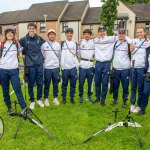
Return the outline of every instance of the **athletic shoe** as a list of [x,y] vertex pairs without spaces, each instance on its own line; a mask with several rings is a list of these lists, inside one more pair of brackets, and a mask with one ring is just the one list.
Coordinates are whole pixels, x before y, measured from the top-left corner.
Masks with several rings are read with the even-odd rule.
[[74,98],[72,96],[70,99],[70,103],[73,104],[75,104]]
[[97,98],[94,102],[95,105],[97,103],[100,102],[100,99]]
[[137,115],[140,116],[145,114],[145,110],[140,110]]
[[34,110],[35,104],[35,102],[31,102],[30,105],[29,109],[30,108],[32,110]]
[[38,100],[37,103],[42,109],[44,106],[43,102],[40,100]]
[[27,111],[27,107],[24,107],[26,108],[22,109],[21,113],[22,115],[26,115],[29,116],[31,114]]
[[105,100],[103,98],[100,103],[102,107],[103,105],[103,108],[106,104],[105,105]]
[[62,98],[64,99],[61,101],[61,104],[64,104],[65,106],[66,102],[66,98]]
[[82,103],[83,102],[83,98],[81,96],[79,99],[79,103]]
[[8,115],[11,115],[13,113],[12,108],[8,108],[8,112],[7,110]]
[[141,108],[139,106],[137,107],[131,112],[135,113],[139,113],[141,110]]
[[47,99],[45,99],[44,104],[45,106],[49,107],[50,105],[49,100]]
[[57,98],[54,98],[53,102],[55,105],[59,105],[60,104]]
[[88,95],[87,100],[93,104],[94,104],[94,103],[93,99],[89,96]]
[[125,102],[124,104],[123,102],[122,107],[122,108],[126,108],[127,107]]
[[130,112],[133,112],[134,108],[135,110],[135,105],[131,105],[130,108]]
[[110,104],[112,106],[116,105],[118,102],[117,100],[113,100]]

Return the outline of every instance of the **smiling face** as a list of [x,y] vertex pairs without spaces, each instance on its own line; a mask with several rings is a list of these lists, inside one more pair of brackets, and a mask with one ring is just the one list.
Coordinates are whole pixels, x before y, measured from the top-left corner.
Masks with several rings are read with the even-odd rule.
[[48,35],[48,37],[50,41],[54,41],[56,37],[56,34],[54,32],[50,32]]
[[145,34],[146,36],[144,29],[145,28],[140,28],[138,29],[137,30],[137,38],[141,39],[145,38]]
[[119,32],[118,35],[118,39],[121,40],[125,40],[126,35],[127,34],[123,32]]
[[98,33],[99,37],[105,37],[107,35],[107,31],[102,29],[101,30],[100,29]]
[[30,36],[34,36],[36,33],[36,28],[33,26],[28,26],[27,30],[28,28],[28,32]]
[[71,41],[73,36],[73,32],[69,31],[70,32],[66,32],[65,34],[68,41]]
[[14,39],[14,34],[12,32],[8,32],[6,35],[6,40],[10,41]]
[[91,34],[89,33],[84,33],[83,35],[85,40],[89,40],[91,38]]

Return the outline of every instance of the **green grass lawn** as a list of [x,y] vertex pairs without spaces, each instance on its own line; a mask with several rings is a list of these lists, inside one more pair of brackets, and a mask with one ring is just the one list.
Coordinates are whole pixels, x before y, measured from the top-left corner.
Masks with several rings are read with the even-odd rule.
[[[79,145],[84,141],[96,132],[105,127],[106,127],[107,123],[114,121],[114,113],[111,112],[117,107],[121,109],[122,102],[121,95],[121,89],[119,95],[120,99],[119,100],[120,103],[113,107],[109,105],[112,100],[112,96],[108,94],[106,104],[107,102],[107,107],[101,107],[100,104],[92,104],[86,100],[81,104],[78,103],[78,90],[76,96],[76,104],[72,106],[69,102],[69,97],[67,105],[55,106],[52,102],[52,87],[50,93],[50,98],[51,106],[46,108],[40,108],[36,104],[36,107],[34,111],[44,123],[48,130],[60,141],[65,144],[59,144],[49,138],[45,132],[41,130],[38,126],[34,125],[27,121],[23,121],[23,123],[21,127],[16,140],[13,140],[13,136],[20,118],[15,117],[11,117],[6,114],[7,109],[3,101],[2,91],[0,95],[1,100],[0,105],[0,115],[3,119],[5,124],[5,132],[3,137],[0,141],[0,150],[31,150],[29,149],[36,150],[79,150],[77,149],[86,150],[123,150],[136,150],[140,149],[137,137],[134,128],[130,127],[128,128],[124,127],[116,128],[108,132],[105,132],[100,134],[84,145]],[[139,129],[140,136],[143,142],[145,150],[149,150],[150,148],[150,106],[148,106],[146,115],[139,117],[134,115],[136,121],[143,125],[143,127]],[[118,115],[118,121],[125,119],[127,113],[127,109],[123,109]],[[16,100],[14,93],[11,97],[12,100]],[[61,100],[61,94],[59,94],[59,100]],[[27,100],[28,106],[30,102]],[[87,86],[85,83],[85,90]],[[128,108],[130,103],[128,102]],[[92,97],[94,98],[95,93]],[[24,88],[21,89],[24,91]],[[61,93],[61,91],[58,92]],[[19,105],[18,108],[19,111]]]

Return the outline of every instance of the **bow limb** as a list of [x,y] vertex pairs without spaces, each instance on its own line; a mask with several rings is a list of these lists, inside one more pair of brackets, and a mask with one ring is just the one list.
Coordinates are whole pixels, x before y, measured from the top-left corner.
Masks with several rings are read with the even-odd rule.
[[136,123],[128,122],[128,126],[137,127],[143,127],[141,125],[135,122]]

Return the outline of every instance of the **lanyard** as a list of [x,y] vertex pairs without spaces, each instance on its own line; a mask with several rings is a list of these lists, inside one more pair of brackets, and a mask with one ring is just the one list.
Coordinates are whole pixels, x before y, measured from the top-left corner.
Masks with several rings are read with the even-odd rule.
[[59,60],[59,57],[53,48],[51,44],[47,41],[47,42],[51,48],[52,50],[58,58]]
[[[117,45],[117,43],[118,41],[116,43],[115,47],[114,48],[115,51],[124,41]],[[116,45],[117,45],[117,46]]]
[[132,56],[133,55],[141,48],[145,41],[145,39],[140,45],[140,46],[136,48],[138,49],[134,52],[133,52]]
[[12,43],[5,53],[3,57],[5,57],[11,48],[13,44],[14,43]]

